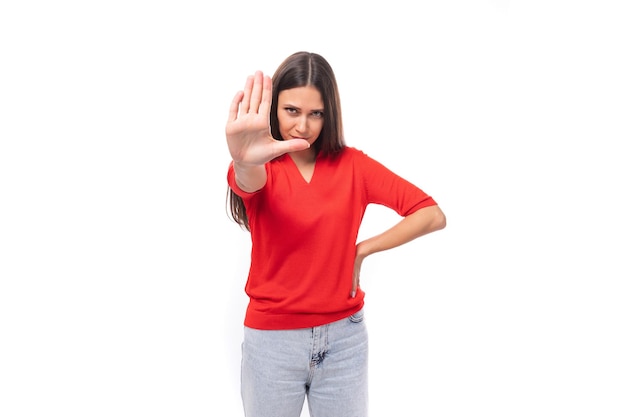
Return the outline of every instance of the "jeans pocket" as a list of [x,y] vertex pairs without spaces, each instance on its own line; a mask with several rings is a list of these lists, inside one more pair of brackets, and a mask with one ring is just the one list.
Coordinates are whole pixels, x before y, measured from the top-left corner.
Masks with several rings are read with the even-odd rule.
[[360,310],[349,317],[349,320],[353,323],[359,323],[363,321],[364,319],[364,312],[362,308],[361,310]]

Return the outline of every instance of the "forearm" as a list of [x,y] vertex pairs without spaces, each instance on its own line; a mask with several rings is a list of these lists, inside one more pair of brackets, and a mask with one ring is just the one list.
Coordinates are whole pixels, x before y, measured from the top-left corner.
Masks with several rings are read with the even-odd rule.
[[438,206],[429,206],[421,209],[404,218],[398,223],[384,232],[380,234],[360,242],[357,248],[357,257],[364,258],[374,253],[391,249],[400,246],[417,238],[433,232],[442,229],[446,226],[446,218],[444,214]]
[[267,180],[267,173],[265,169],[265,165],[245,164],[238,162],[234,162],[233,165],[235,173],[235,179],[239,187],[244,191],[252,193],[264,187]]

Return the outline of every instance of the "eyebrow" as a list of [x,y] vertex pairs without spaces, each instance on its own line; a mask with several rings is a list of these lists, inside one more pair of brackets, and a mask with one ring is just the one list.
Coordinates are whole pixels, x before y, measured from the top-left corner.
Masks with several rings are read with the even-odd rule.
[[[283,104],[283,107],[287,107],[292,108],[299,110],[303,110],[301,108],[295,105],[287,103]],[[322,108],[314,109],[310,110],[313,112],[323,112],[324,110],[323,106]]]

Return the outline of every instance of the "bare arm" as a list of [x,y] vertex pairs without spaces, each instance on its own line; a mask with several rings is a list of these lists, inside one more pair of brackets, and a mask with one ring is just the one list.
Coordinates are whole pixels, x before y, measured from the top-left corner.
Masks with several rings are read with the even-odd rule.
[[391,249],[409,242],[417,238],[441,229],[445,228],[446,224],[446,217],[440,207],[435,205],[423,208],[407,216],[394,226],[382,233],[358,243],[357,247],[353,277],[353,283],[351,295],[354,296],[359,284],[360,270],[364,259],[371,254]]

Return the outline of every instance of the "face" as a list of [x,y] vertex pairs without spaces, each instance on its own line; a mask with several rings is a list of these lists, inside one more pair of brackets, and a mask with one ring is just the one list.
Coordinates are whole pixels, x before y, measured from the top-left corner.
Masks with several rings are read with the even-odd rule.
[[279,127],[279,132],[284,140],[299,138],[305,139],[312,145],[319,136],[323,126],[324,118],[324,107],[321,93],[314,87],[308,86],[283,90],[278,94],[277,115]]

